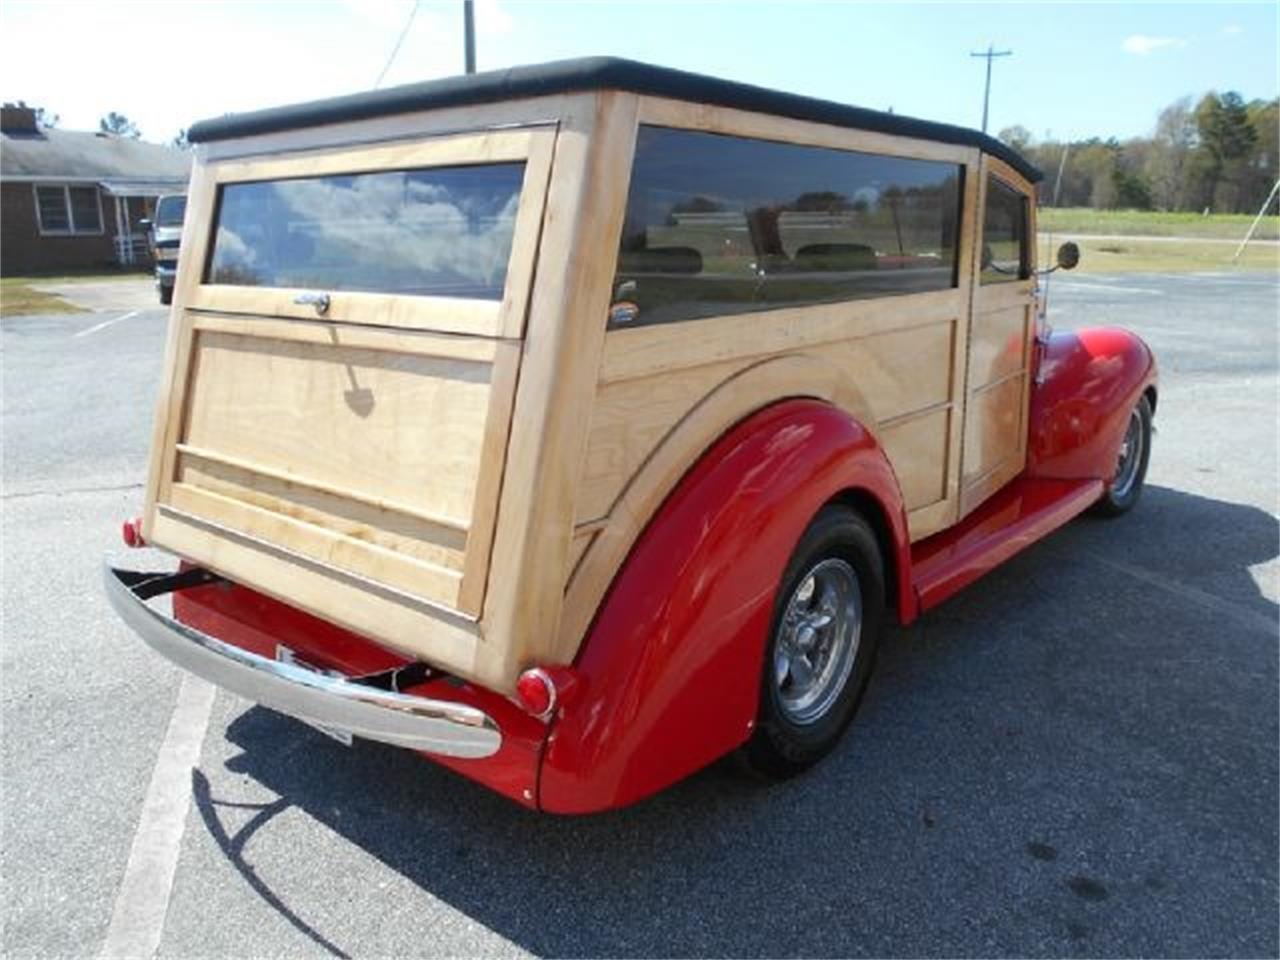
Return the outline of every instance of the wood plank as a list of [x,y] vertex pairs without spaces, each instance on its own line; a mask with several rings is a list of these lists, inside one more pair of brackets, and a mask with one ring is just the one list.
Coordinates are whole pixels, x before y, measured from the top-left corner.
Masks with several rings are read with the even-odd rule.
[[898,419],[880,429],[881,444],[897,474],[905,508],[911,511],[943,501],[946,497],[947,448],[951,418],[950,403],[945,403],[916,414]]
[[[371,542],[355,540],[339,533],[184,483],[174,483],[169,503],[160,507],[205,521],[216,534],[225,537],[241,536],[275,546],[291,555],[304,557],[320,565],[450,608],[456,607],[461,575],[458,571],[413,558]],[[249,580],[255,588],[259,581]]]
[[1019,304],[975,313],[972,323],[970,352],[970,390],[976,390],[1025,369],[1025,350],[1032,331],[1028,328],[1029,312],[1025,299]]
[[312,149],[296,154],[223,161],[215,166],[218,184],[288,178],[318,177],[326,175],[524,160],[528,153],[534,132],[526,129],[420,137],[407,141],[377,145],[364,144],[354,148]]
[[483,621],[487,634],[504,638],[504,643],[484,647],[492,674],[512,675],[527,662],[568,663],[576,646],[561,646],[557,631],[574,514],[574,485],[585,451],[592,395],[597,381],[613,275],[613,256],[600,254],[618,247],[634,145],[636,98],[629,94],[603,92],[565,116],[557,140],[516,399],[508,458]]
[[[430,296],[397,296],[381,293],[328,291],[331,305],[326,315],[340,321],[388,327],[429,330],[486,336],[499,334],[502,305],[501,301]],[[316,291],[309,288],[259,287],[218,284],[201,284],[185,302],[200,310],[315,320],[316,314],[312,307],[294,302],[300,297]]]
[[647,96],[640,97],[639,123],[702,130],[710,132],[918,159],[963,162],[973,148],[870,131],[865,131],[705,104]]
[[197,145],[196,149],[202,161],[209,162],[341,149],[357,145],[419,140],[425,136],[444,136],[490,130],[535,129],[554,130],[561,116],[575,104],[589,98],[590,93],[573,93],[439,109],[427,109],[389,116],[343,121],[317,126],[221,140]]
[[461,571],[467,540],[466,534],[399,513],[381,510],[347,498],[341,498],[289,483],[270,480],[257,473],[243,471],[231,465],[179,455],[177,482],[325,528],[356,540],[371,542],[447,569]]
[[492,364],[499,350],[499,342],[494,339],[423,331],[400,330],[331,322],[273,318],[259,315],[242,316],[193,311],[193,330],[338,347],[383,351],[400,354],[438,357]]
[[722,316],[674,324],[666,324],[608,331],[600,379],[607,383],[665,373],[672,370],[735,359],[748,359],[851,339],[930,325],[965,315],[964,296],[955,289],[941,291]]
[[511,419],[520,360],[520,345],[504,341],[499,345],[493,366],[488,408],[486,412],[479,452],[479,472],[476,482],[466,547],[466,560],[463,582],[458,598],[458,609],[471,616],[479,616],[483,608],[483,600],[488,580],[500,493],[505,472],[506,450],[511,428]]
[[212,222],[216,193],[213,177],[207,166],[197,159],[193,167],[181,240],[182,255],[179,259],[172,306],[170,312],[161,387],[158,396],[149,461],[149,470],[143,517],[143,532],[148,542],[157,543],[151,528],[156,506],[166,498],[173,479],[176,454],[174,447],[181,433],[185,417],[187,389],[191,365],[191,346],[194,334],[185,308],[198,284],[208,250],[208,224]]
[[181,460],[197,459],[209,464],[231,468],[249,479],[273,481],[276,486],[300,487],[335,500],[353,503],[381,513],[393,513],[429,526],[466,534],[469,527],[464,523],[449,517],[439,516],[405,504],[366,495],[357,488],[336,486],[318,480],[219,452],[179,442],[177,449]]

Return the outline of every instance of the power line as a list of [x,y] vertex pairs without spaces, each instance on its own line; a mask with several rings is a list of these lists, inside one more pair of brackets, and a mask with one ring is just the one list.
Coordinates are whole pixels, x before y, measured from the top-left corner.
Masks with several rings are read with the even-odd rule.
[[995,51],[990,43],[986,52],[971,52],[970,57],[985,58],[987,62],[986,67],[986,80],[983,105],[982,132],[986,134],[988,123],[988,111],[991,82],[992,60],[997,57],[1011,56],[1013,51]]
[[374,84],[374,90],[379,87],[396,58],[403,42],[414,20],[420,4],[420,0],[415,0],[413,6],[402,30],[387,61]]

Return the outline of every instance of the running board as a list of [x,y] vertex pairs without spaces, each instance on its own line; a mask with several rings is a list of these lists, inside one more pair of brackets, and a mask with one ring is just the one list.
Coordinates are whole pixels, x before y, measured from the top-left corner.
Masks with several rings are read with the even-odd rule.
[[1015,479],[957,525],[912,545],[913,584],[920,612],[934,607],[1014,555],[1068,522],[1098,501],[1105,489],[1101,480],[1065,480],[1023,478]]

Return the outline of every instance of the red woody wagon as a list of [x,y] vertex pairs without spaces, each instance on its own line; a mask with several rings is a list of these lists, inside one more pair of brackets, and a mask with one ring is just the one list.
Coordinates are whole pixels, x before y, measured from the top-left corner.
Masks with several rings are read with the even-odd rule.
[[[853,718],[887,617],[907,623],[1085,509],[1122,514],[1141,493],[1156,403],[1155,362],[1143,342],[1118,328],[1050,334],[1037,308],[1035,169],[1010,148],[976,132],[619,60],[590,59],[463,77],[206,121],[189,132],[196,148],[143,513],[125,535],[175,555],[171,572],[106,571],[112,605],[146,642],[179,665],[248,698],[326,729],[411,748],[534,809],[578,814],[631,804],[733,751],[766,776],[794,775],[829,752]],[[146,601],[171,595],[172,615]]]

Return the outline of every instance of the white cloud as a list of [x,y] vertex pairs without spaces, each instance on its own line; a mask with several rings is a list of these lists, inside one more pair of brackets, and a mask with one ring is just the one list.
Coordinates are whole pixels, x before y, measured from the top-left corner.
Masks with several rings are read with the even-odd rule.
[[1234,36],[1243,33],[1243,27],[1236,23],[1229,23],[1222,28],[1222,34],[1229,36]]
[[1162,36],[1151,36],[1139,34],[1135,34],[1126,38],[1121,45],[1126,52],[1141,56],[1145,56],[1162,49],[1179,49],[1187,46],[1187,41],[1181,38]]
[[503,9],[498,0],[478,0],[475,6],[477,25],[478,31],[488,34],[509,34],[515,29],[515,20],[509,11]]

